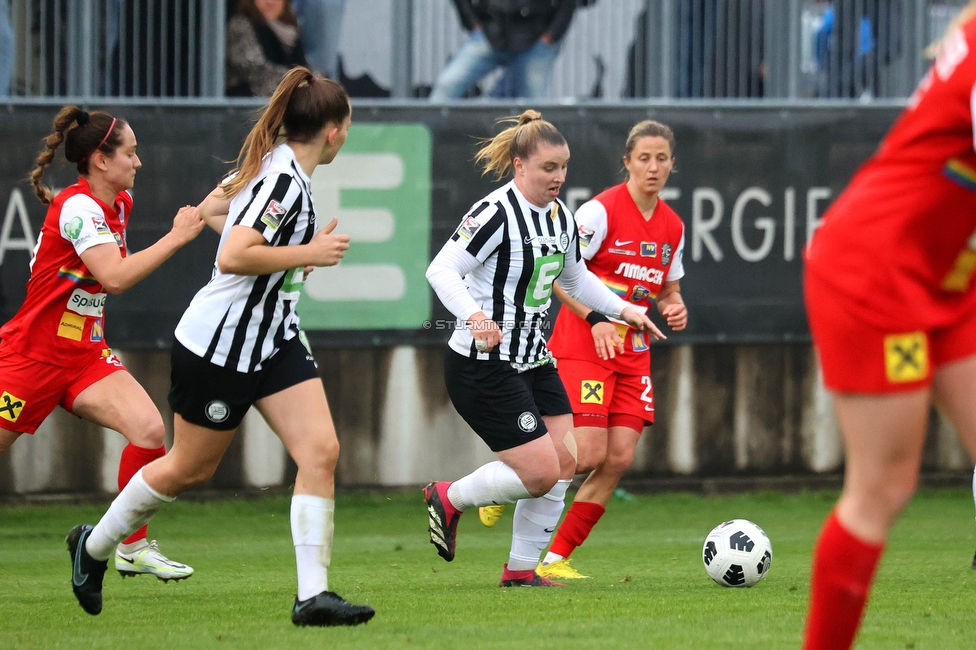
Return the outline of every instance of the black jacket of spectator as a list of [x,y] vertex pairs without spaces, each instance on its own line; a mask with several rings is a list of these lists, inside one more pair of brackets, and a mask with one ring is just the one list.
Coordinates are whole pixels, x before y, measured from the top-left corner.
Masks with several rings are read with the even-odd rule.
[[568,29],[578,0],[454,0],[463,27],[469,31],[480,25],[489,43],[497,50],[506,50],[517,53],[528,51],[544,33],[550,34],[554,42],[560,41]]

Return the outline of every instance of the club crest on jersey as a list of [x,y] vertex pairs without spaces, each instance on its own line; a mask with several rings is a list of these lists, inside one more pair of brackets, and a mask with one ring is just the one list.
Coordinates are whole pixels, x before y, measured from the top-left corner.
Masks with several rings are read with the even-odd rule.
[[640,257],[657,257],[657,242],[644,242],[642,241],[640,245]]
[[651,292],[649,288],[640,285],[634,286],[631,296],[631,301],[638,302],[643,300],[649,296]]
[[270,200],[260,221],[272,229],[277,229],[281,222],[286,210],[280,203],[275,200]]
[[672,251],[672,246],[666,243],[662,245],[661,254],[661,261],[662,265],[666,266],[670,263],[671,259]]
[[476,233],[480,228],[482,224],[473,217],[466,217],[457,230],[457,234],[464,239],[471,240]]
[[578,225],[578,235],[579,241],[581,246],[586,247],[589,245],[592,238],[595,233],[595,231],[586,227],[582,225]]
[[230,409],[227,404],[219,400],[213,400],[206,405],[206,415],[209,420],[215,423],[220,423],[226,420],[230,414]]

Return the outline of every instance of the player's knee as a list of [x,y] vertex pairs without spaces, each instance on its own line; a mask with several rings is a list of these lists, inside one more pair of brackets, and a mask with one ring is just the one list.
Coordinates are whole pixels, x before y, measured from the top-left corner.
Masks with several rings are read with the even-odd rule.
[[625,473],[631,468],[634,458],[634,453],[633,449],[614,451],[609,454],[604,462],[604,468],[610,473],[619,477]]
[[335,470],[339,453],[339,441],[333,436],[328,439],[321,440],[312,445],[295,459],[296,463],[301,469],[319,474],[333,474]]
[[578,446],[578,457],[576,471],[577,474],[588,473],[605,462],[607,451],[605,443],[601,444],[594,441]]
[[158,412],[134,417],[131,422],[127,425],[126,430],[121,432],[131,443],[139,447],[150,449],[157,449],[164,445],[165,435],[165,427],[162,419]]
[[560,477],[559,466],[555,465],[551,468],[540,468],[541,471],[536,472],[532,475],[523,479],[523,484],[532,497],[538,497],[548,493],[556,483]]

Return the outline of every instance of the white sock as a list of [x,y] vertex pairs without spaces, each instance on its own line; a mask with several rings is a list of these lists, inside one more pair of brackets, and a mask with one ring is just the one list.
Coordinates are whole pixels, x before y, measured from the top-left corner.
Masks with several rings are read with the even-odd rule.
[[306,494],[296,494],[292,496],[290,514],[291,528],[296,557],[298,584],[298,599],[304,601],[328,590],[328,580],[327,571],[330,564],[334,529],[334,500]]
[[565,494],[572,479],[562,479],[545,495],[532,499],[520,499],[516,505],[513,522],[513,534],[508,566],[509,570],[517,571],[535,569],[542,553],[548,545],[557,526],[563,510]]
[[150,520],[164,503],[173,502],[175,498],[161,494],[147,484],[143,477],[143,470],[141,467],[112,503],[86,540],[85,547],[90,557],[100,560],[107,560],[112,554],[118,544]]
[[543,565],[545,565],[558,561],[565,559],[565,557],[554,553],[550,551],[546,555],[542,562]]
[[520,499],[532,497],[515,471],[501,461],[495,461],[480,467],[470,474],[452,483],[448,490],[448,497],[454,507],[461,511],[478,506],[514,503]]

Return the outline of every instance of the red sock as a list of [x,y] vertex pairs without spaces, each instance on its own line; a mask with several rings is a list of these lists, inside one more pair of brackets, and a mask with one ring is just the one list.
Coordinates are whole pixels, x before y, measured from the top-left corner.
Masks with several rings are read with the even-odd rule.
[[873,577],[884,546],[864,542],[845,529],[837,517],[836,512],[832,512],[825,523],[815,549],[813,563],[810,599],[804,646],[805,650],[846,650],[852,646],[862,618]]
[[565,518],[559,528],[549,551],[564,557],[569,557],[574,550],[583,543],[593,528],[605,512],[606,508],[598,503],[574,501]]
[[[164,446],[154,449],[138,447],[130,443],[123,449],[120,461],[118,476],[118,487],[120,491],[124,488],[135,474],[143,467],[154,460],[165,455],[166,451]],[[147,537],[147,526],[144,525],[125,540],[122,544],[130,544]]]

